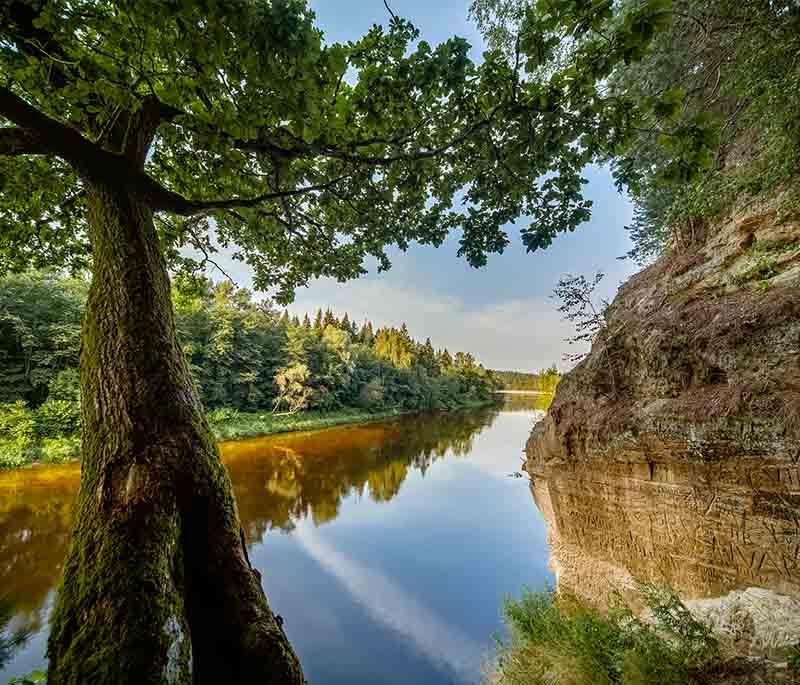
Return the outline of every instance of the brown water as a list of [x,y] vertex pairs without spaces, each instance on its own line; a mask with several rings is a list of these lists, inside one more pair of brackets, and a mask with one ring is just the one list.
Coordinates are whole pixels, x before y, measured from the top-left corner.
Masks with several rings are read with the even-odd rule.
[[[464,683],[480,681],[481,666],[491,654],[492,634],[502,629],[500,613],[503,596],[551,582],[545,524],[531,497],[527,481],[508,477],[520,468],[524,443],[547,401],[544,397],[515,395],[504,409],[409,417],[393,421],[276,436],[222,445],[222,454],[233,481],[252,562],[261,572],[272,607],[285,618],[285,626],[311,683]],[[0,593],[15,602],[15,625],[26,625],[35,635],[0,673],[0,681],[43,665],[48,619],[70,534],[72,504],[79,482],[79,467],[66,465],[0,473]]]

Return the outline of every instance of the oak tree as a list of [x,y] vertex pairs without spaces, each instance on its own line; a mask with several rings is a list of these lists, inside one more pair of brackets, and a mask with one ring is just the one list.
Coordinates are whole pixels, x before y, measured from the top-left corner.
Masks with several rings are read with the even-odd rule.
[[[287,303],[294,289],[321,275],[344,281],[362,274],[366,258],[388,269],[387,247],[417,242],[438,245],[451,230],[460,230],[460,254],[476,267],[509,243],[504,226],[525,217],[520,236],[529,250],[548,246],[558,231],[572,230],[589,216],[590,203],[581,196],[581,168],[624,136],[627,109],[603,93],[602,84],[617,61],[635,59],[668,13],[663,2],[643,1],[617,22],[607,2],[551,0],[527,22],[510,50],[490,49],[476,65],[463,38],[454,38],[434,47],[421,40],[412,24],[392,15],[387,28],[375,26],[359,41],[327,44],[302,0],[0,0],[0,270],[46,265],[93,272],[81,334],[82,474],[74,530],[48,643],[50,683],[302,682],[302,671],[248,559],[234,498],[175,335],[168,271],[206,267],[217,244],[230,247],[252,267],[256,284]],[[581,41],[565,65],[554,59],[560,44],[588,31],[600,31],[605,41]]]

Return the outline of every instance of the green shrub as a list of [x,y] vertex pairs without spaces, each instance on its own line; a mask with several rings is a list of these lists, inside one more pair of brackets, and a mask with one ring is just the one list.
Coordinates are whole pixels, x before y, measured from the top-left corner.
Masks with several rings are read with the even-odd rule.
[[49,399],[36,409],[34,414],[36,435],[41,438],[60,438],[74,435],[80,431],[80,406],[78,402],[72,400],[54,399]]
[[30,451],[34,443],[35,429],[34,417],[24,401],[19,401],[0,405],[0,468],[19,467],[30,461]]
[[237,420],[240,416],[240,412],[233,408],[228,408],[227,407],[213,410],[207,413],[207,419],[211,425],[221,424]]
[[80,456],[81,441],[80,436],[74,435],[57,438],[45,438],[40,445],[34,452],[38,460],[44,463],[55,464],[61,464],[70,462],[76,459]]
[[651,621],[641,621],[618,600],[606,615],[584,606],[573,598],[548,592],[535,593],[526,591],[520,600],[506,600],[504,611],[511,636],[510,644],[500,644],[495,672],[491,682],[497,685],[531,685],[557,683],[564,685],[604,684],[639,685],[651,684],[682,685],[699,682],[699,674],[719,659],[719,645],[709,629],[697,621],[672,592],[647,586],[641,589],[650,609]]
[[79,373],[77,368],[68,368],[59,372],[48,384],[48,400],[66,400],[79,403],[80,399],[80,392]]

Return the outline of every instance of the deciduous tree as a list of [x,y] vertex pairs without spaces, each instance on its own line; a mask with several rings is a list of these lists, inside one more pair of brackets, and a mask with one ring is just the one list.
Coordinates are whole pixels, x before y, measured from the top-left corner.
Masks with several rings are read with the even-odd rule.
[[[280,302],[289,302],[295,288],[320,275],[345,280],[362,274],[369,255],[388,269],[387,245],[440,244],[450,230],[461,229],[460,254],[476,267],[508,244],[504,225],[528,215],[521,236],[529,250],[548,246],[558,231],[573,229],[589,216],[589,203],[581,195],[581,168],[616,141],[626,112],[599,90],[614,63],[640,55],[665,13],[662,2],[643,2],[623,21],[612,21],[611,4],[561,0],[518,41],[514,59],[491,50],[479,66],[469,60],[467,42],[457,37],[432,48],[408,22],[396,17],[349,44],[326,44],[303,0],[231,0],[227,2],[139,0],[1,0],[0,5],[0,267],[6,269],[38,264],[91,269],[93,275],[82,333],[81,372],[83,462],[74,533],[54,613],[49,644],[49,682],[142,683],[300,683],[302,671],[249,562],[229,480],[213,441],[175,331],[167,266],[185,270],[213,265],[214,244],[236,245],[236,255],[252,266],[256,287],[274,289]],[[606,41],[582,44],[570,67],[540,73],[562,38],[587,27],[601,28]]]

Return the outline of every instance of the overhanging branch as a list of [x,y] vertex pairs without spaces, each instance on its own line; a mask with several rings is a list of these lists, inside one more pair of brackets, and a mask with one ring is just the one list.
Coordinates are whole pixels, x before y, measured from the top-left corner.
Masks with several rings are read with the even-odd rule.
[[214,200],[189,200],[174,192],[161,188],[160,193],[151,195],[151,207],[155,210],[167,211],[178,215],[187,216],[210,213],[214,211],[243,208],[252,208],[269,202],[303,195],[308,193],[328,190],[352,175],[348,174],[333,179],[325,183],[307,186],[289,190],[266,193],[249,198],[233,198]]
[[49,153],[47,148],[33,131],[20,127],[0,127],[0,155],[10,156],[27,155],[39,155]]
[[162,102],[161,107],[161,120],[173,122],[201,135],[205,130],[217,137],[224,139],[234,148],[244,152],[264,153],[275,158],[288,160],[317,157],[334,159],[368,167],[387,167],[399,162],[411,162],[434,158],[447,152],[469,139],[474,134],[490,125],[501,107],[497,106],[482,118],[466,126],[464,130],[439,146],[387,155],[361,155],[356,149],[376,145],[399,146],[408,142],[416,130],[390,138],[377,138],[352,141],[346,148],[318,142],[308,143],[282,127],[271,133],[248,139],[240,139],[204,122],[198,122],[193,115]]

